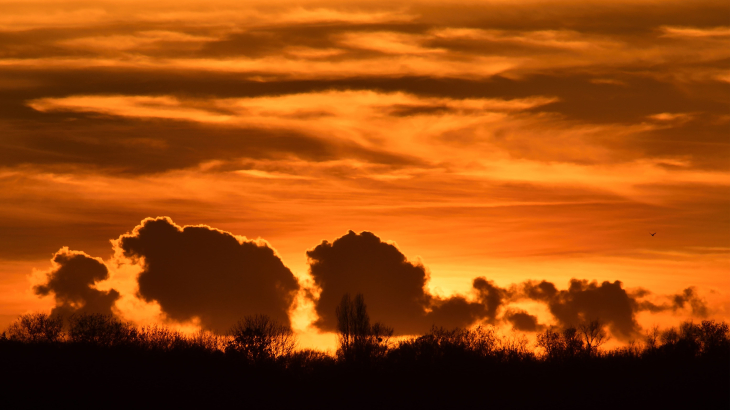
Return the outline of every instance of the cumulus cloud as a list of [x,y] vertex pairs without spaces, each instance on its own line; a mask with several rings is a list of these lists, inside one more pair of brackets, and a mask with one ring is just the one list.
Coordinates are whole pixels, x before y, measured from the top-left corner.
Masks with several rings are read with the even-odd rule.
[[33,290],[37,295],[44,296],[53,294],[56,301],[56,306],[51,313],[66,316],[76,312],[111,314],[116,300],[121,296],[116,290],[102,291],[94,288],[95,283],[105,280],[109,278],[109,271],[101,259],[94,258],[83,252],[69,250],[66,246],[55,253],[52,259],[53,268],[47,274],[47,279],[46,283],[34,286]]
[[688,305],[691,309],[693,315],[700,317],[707,317],[709,312],[706,301],[699,296],[696,289],[693,287],[688,287],[678,294],[671,296],[672,304],[672,308],[674,311],[685,308]]
[[[638,311],[648,311],[654,313],[669,311],[676,312],[680,310],[688,310],[691,315],[696,317],[703,318],[707,317],[710,312],[706,300],[699,295],[695,287],[691,286],[678,293],[673,295],[668,295],[660,296],[660,299],[668,299],[668,302],[659,303],[647,300],[638,301]],[[652,294],[649,290],[640,289],[633,292],[632,296],[638,299]]]
[[248,314],[264,314],[289,326],[288,312],[299,285],[292,273],[283,263],[274,250],[264,240],[251,240],[206,226],[178,226],[169,217],[146,218],[130,233],[122,236],[115,242],[122,255],[142,263],[143,269],[138,278],[138,296],[148,302],[156,301],[168,318],[177,321],[188,321],[198,317],[203,328],[224,333],[239,319]]
[[[669,298],[670,303],[656,303],[642,299],[652,294],[648,290],[642,289],[627,291],[620,281],[605,281],[600,284],[596,281],[572,279],[568,290],[558,290],[553,283],[546,281],[528,281],[522,284],[519,291],[514,291],[514,298],[526,298],[546,303],[551,313],[561,326],[575,326],[585,320],[600,319],[608,324],[611,333],[620,339],[627,340],[640,332],[640,327],[636,320],[636,313],[643,311],[653,312],[672,311],[689,308],[693,316],[704,317],[708,316],[708,308],[705,301],[700,297],[694,287],[690,287],[677,294],[669,296],[659,296],[663,298]],[[529,327],[526,317],[518,316],[508,311],[503,317],[521,331],[530,329],[521,328],[524,323]],[[525,320],[517,325],[517,320]]]
[[[544,303],[560,327],[575,326],[586,320],[601,319],[618,339],[627,340],[639,334],[641,329],[635,317],[638,312],[684,311],[698,317],[708,317],[708,305],[693,286],[673,295],[653,295],[646,289],[625,289],[621,281],[605,282],[571,279],[568,289],[560,290],[550,281],[528,281],[505,289],[483,277],[474,278],[469,295],[437,296],[425,290],[430,275],[422,263],[409,261],[395,244],[386,242],[371,232],[350,232],[332,242],[324,241],[307,252],[311,275],[320,292],[309,293],[318,317],[313,326],[322,331],[334,331],[336,327],[335,308],[344,294],[364,294],[371,318],[394,327],[397,335],[422,334],[432,326],[465,327],[483,323],[509,325],[515,330],[529,332],[541,331],[546,327],[530,312],[510,306],[511,302],[527,299]],[[204,329],[223,332],[244,315],[261,313],[290,325],[289,313],[296,294],[301,288],[294,276],[271,247],[264,240],[251,240],[207,226],[178,226],[169,217],[146,218],[132,232],[121,236],[114,243],[118,256],[130,259],[142,269],[137,279],[137,297],[148,302],[157,302],[167,319],[182,322],[198,319]],[[45,282],[34,287],[34,293],[43,296],[53,294],[57,303],[52,313],[66,315],[76,312],[112,314],[121,294],[114,288],[106,291],[95,288],[99,282],[109,279],[109,270],[102,260],[64,247],[55,254]]]
[[312,250],[307,251],[311,273],[315,282],[322,290],[315,307],[319,318],[314,324],[322,330],[334,330],[336,325],[335,307],[345,293],[363,293],[371,318],[383,321],[394,327],[397,333],[413,329],[412,323],[419,322],[425,313],[424,308],[429,302],[429,298],[424,289],[428,277],[424,265],[411,263],[394,245],[383,242],[375,235],[369,232],[357,233],[351,231],[331,243],[324,241]]
[[530,314],[523,310],[516,310],[510,309],[505,312],[503,319],[511,324],[514,330],[529,332],[534,332],[542,330],[544,326],[538,323],[538,320],[536,316]]
[[441,326],[468,326],[478,321],[493,322],[500,306],[506,295],[505,291],[483,278],[478,278],[473,281],[474,301],[462,296],[453,296],[449,298],[434,297],[424,289],[429,275],[423,264],[410,262],[395,245],[385,242],[372,233],[365,231],[359,234],[350,231],[333,242],[324,241],[313,249],[307,252],[312,278],[322,290],[315,306],[318,318],[314,325],[322,330],[333,331],[336,327],[335,308],[344,294],[363,293],[371,317],[394,327],[396,334],[414,334],[424,332],[433,324]]
[[612,334],[621,339],[626,340],[637,334],[640,328],[636,320],[635,315],[639,307],[636,298],[628,293],[623,287],[620,281],[609,282],[605,281],[599,285],[597,281],[590,282],[586,280],[571,279],[568,290],[558,290],[553,283],[545,281],[537,282],[531,281],[525,282],[522,286],[522,296],[535,300],[545,302],[554,318],[563,326],[575,326],[585,320],[601,319],[607,323]]
[[604,321],[613,335],[622,340],[627,340],[639,334],[641,329],[636,319],[636,313],[646,310],[656,312],[689,308],[698,316],[707,316],[707,307],[692,287],[670,297],[672,303],[656,304],[644,299],[650,293],[642,289],[627,291],[621,281],[605,282],[572,279],[567,290],[559,290],[554,283],[547,281],[528,281],[505,290],[483,277],[474,278],[470,296],[459,295],[443,298],[435,296],[424,290],[429,278],[426,268],[421,264],[408,261],[406,257],[395,245],[383,241],[372,233],[366,231],[359,234],[350,231],[332,243],[325,241],[307,253],[314,282],[321,288],[321,295],[314,305],[318,316],[315,326],[324,331],[334,331],[336,327],[335,308],[344,293],[362,293],[365,297],[371,317],[394,327],[396,334],[415,334],[427,331],[430,326],[466,327],[479,323],[509,323],[515,330],[532,332],[544,329],[535,316],[523,310],[510,308],[508,303],[522,299],[535,300],[546,304],[551,314],[561,327],[576,326],[583,321],[597,319]]

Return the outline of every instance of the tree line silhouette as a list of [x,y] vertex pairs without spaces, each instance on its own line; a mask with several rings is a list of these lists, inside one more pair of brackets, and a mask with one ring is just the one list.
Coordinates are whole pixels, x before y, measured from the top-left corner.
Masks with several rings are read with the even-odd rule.
[[515,408],[537,406],[577,408],[582,400],[591,400],[593,408],[691,405],[695,408],[726,408],[730,401],[730,331],[727,323],[709,320],[696,323],[689,321],[668,329],[651,328],[642,339],[619,348],[603,349],[608,337],[600,320],[589,320],[564,329],[550,328],[538,334],[534,349],[524,336],[500,336],[493,326],[448,329],[433,327],[427,334],[394,340],[393,329],[379,322],[371,323],[363,295],[344,295],[336,310],[338,346],[335,355],[312,349],[299,349],[292,329],[264,315],[247,316],[233,325],[226,336],[205,332],[188,335],[160,325],[138,327],[109,314],[78,313],[65,318],[39,313],[22,315],[0,335],[0,367],[12,391],[40,389],[47,394],[25,396],[26,404],[40,404],[67,391],[82,391],[70,400],[93,404],[124,386],[126,393],[119,403],[147,394],[166,405],[179,401],[186,403],[268,403],[270,407],[335,407],[344,402],[350,408],[414,406],[434,408],[479,404]]

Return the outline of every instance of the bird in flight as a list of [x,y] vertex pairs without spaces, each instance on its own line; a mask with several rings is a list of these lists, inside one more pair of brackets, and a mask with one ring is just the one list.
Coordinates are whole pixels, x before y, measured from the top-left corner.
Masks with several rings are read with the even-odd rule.
[[657,232],[653,233],[651,233],[649,234],[653,237],[656,233]]

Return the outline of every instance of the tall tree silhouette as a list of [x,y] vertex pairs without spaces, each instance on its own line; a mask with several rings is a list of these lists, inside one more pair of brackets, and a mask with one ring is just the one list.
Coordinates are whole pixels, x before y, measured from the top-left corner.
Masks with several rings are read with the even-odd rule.
[[348,293],[342,297],[340,304],[335,308],[335,315],[337,319],[337,328],[339,343],[339,348],[337,352],[338,358],[347,362],[356,363],[368,362],[371,358],[384,354],[387,349],[388,342],[393,333],[393,329],[379,322],[371,325],[363,294],[357,294],[353,300]]

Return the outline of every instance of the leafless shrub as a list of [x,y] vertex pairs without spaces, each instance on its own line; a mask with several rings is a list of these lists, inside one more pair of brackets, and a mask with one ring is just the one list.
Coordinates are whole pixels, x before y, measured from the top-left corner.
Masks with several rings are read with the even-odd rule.
[[183,349],[189,346],[188,338],[180,332],[172,330],[166,327],[157,325],[150,326],[145,326],[139,329],[137,337],[138,337],[138,345],[143,348],[148,350],[169,351]]
[[550,328],[537,335],[537,346],[543,349],[545,357],[550,360],[562,360],[576,357],[585,351],[583,342],[576,328],[570,327],[560,332],[556,331],[554,328]]
[[578,325],[578,330],[584,344],[585,351],[589,356],[599,354],[599,348],[609,340],[610,338],[604,328],[603,322],[597,319],[594,320],[586,321]]
[[89,344],[106,347],[130,344],[137,339],[137,329],[130,323],[124,322],[112,315],[95,313],[94,314],[80,313],[72,315],[69,319],[70,324],[69,333],[69,338],[72,342]]
[[232,338],[227,344],[225,350],[245,355],[252,362],[277,358],[289,355],[293,352],[296,346],[295,336],[290,328],[264,315],[247,316],[232,327],[229,333]]
[[529,349],[529,342],[525,335],[513,335],[511,336],[504,336],[499,341],[500,346],[499,350],[504,360],[516,360],[534,357],[534,353]]
[[31,343],[48,342],[58,342],[62,340],[64,336],[63,329],[63,319],[59,316],[50,316],[44,313],[30,313],[21,316],[14,322],[9,327],[6,332],[9,340]]

